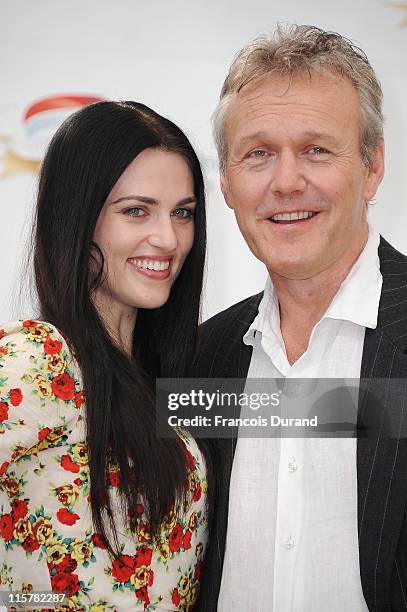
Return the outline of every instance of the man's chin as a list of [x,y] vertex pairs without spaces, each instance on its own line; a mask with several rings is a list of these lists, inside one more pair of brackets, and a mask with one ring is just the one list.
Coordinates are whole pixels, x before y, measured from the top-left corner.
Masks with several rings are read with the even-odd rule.
[[278,277],[283,279],[296,281],[307,280],[315,277],[318,273],[318,269],[314,266],[305,264],[303,259],[300,261],[289,261],[269,264],[265,262],[269,274],[271,278]]

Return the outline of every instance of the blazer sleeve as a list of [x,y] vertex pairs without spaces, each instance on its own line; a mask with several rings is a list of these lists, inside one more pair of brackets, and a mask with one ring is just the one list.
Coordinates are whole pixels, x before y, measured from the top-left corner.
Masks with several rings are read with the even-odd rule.
[[0,477],[4,475],[9,465],[27,454],[61,444],[64,436],[69,435],[77,422],[83,418],[82,413],[83,395],[79,369],[62,334],[52,325],[40,321],[26,320],[12,322],[0,328]]

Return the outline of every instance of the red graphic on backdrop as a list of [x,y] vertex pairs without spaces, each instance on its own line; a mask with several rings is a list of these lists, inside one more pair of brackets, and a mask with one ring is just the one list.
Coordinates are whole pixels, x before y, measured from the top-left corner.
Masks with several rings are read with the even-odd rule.
[[0,178],[6,177],[23,172],[38,172],[47,147],[54,133],[61,124],[69,115],[83,107],[105,99],[95,95],[73,94],[60,94],[42,98],[35,101],[26,108],[22,120],[22,134],[14,137],[9,135],[0,135]]

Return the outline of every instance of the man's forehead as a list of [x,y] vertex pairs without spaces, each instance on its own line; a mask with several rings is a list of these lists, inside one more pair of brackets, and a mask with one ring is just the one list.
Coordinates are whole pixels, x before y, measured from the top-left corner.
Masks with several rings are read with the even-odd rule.
[[324,71],[300,73],[291,75],[270,74],[254,79],[237,92],[231,95],[230,108],[236,107],[244,110],[267,101],[277,104],[285,105],[304,96],[322,100],[325,96],[333,96],[344,89],[352,91],[357,95],[356,89],[348,78],[325,70]]
[[321,67],[316,67],[305,70],[301,70],[290,73],[283,73],[275,71],[271,71],[253,78],[236,91],[237,96],[241,98],[247,97],[251,97],[255,98],[263,88],[270,90],[277,96],[283,96],[290,93],[292,86],[300,86],[305,89],[309,89],[313,90],[317,87],[326,86],[330,84],[337,84],[338,80],[347,82],[351,84],[350,79],[333,68]]
[[[260,126],[251,133],[261,132],[261,122],[274,117],[286,116],[290,119],[297,119],[305,123],[303,131],[309,130],[318,133],[318,120],[331,122],[336,119],[347,122],[351,121],[351,114],[359,121],[359,96],[354,86],[349,79],[334,74],[329,71],[310,73],[301,73],[289,76],[268,75],[249,83],[238,92],[232,95],[226,117],[226,130],[241,128],[249,123],[254,122]],[[313,123],[312,127],[306,125],[307,122]],[[246,133],[240,135],[245,137],[251,134]]]

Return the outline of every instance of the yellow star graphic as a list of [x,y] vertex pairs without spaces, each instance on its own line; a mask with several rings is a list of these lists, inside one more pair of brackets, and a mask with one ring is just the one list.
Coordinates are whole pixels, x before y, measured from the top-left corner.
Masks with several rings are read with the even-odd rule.
[[407,27],[407,2],[398,3],[388,2],[387,5],[401,10],[406,12],[404,19],[400,25],[402,27]]

